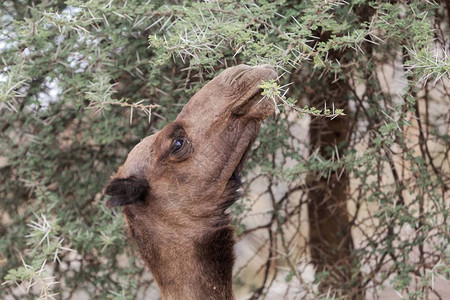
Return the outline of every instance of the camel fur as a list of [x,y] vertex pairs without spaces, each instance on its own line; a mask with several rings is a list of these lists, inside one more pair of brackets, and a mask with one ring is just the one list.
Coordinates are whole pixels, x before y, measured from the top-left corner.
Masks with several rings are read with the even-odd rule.
[[276,73],[272,67],[267,65],[253,67],[239,65],[227,69],[208,83],[191,98],[174,121],[155,134],[147,137],[134,147],[123,164],[109,182],[104,192],[111,196],[107,202],[108,207],[122,206],[130,234],[158,285],[163,299],[234,299],[232,288],[232,269],[234,261],[234,231],[229,225],[230,219],[225,211],[239,196],[240,181],[239,176],[246,155],[257,135],[262,121],[274,112],[275,107],[272,101],[261,96],[260,82],[276,78]]

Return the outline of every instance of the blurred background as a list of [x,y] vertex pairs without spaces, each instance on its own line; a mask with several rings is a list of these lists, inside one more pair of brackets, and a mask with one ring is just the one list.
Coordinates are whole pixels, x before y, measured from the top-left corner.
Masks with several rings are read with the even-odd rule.
[[277,88],[280,112],[265,121],[245,167],[244,196],[230,208],[237,237],[234,288],[237,299],[450,299],[450,128],[450,4],[446,1],[374,1],[362,0],[332,1],[230,1],[48,0],[6,1],[0,4],[0,295],[4,299],[159,299],[158,289],[129,239],[120,210],[106,210],[102,188],[136,143],[170,123],[193,94],[226,67],[241,64],[274,64],[280,76]]

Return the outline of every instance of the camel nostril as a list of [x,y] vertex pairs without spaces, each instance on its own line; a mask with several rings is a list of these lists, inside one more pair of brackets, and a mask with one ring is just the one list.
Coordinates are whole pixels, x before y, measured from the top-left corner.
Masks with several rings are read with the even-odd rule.
[[242,68],[240,68],[234,73],[229,77],[231,78],[230,85],[231,85],[238,81],[244,74],[252,70],[252,68],[248,66],[242,66]]
[[[243,65],[239,65],[232,68],[224,71],[222,74],[223,77],[222,82],[228,85],[233,85],[237,82],[248,81],[250,82],[255,80],[258,77],[262,77],[262,79],[269,79],[276,76],[276,72],[274,66],[267,64],[252,66]],[[247,74],[253,74],[248,76]]]
[[242,64],[232,68],[226,69],[223,73],[222,71],[221,77],[222,83],[226,84],[227,85],[232,85],[246,72],[252,69],[252,67]]

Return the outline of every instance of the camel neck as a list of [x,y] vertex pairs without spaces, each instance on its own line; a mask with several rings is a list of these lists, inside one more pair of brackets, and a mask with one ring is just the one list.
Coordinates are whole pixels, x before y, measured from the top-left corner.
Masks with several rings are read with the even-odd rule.
[[129,207],[123,209],[129,224],[130,232],[138,247],[141,254],[159,287],[162,299],[234,299],[232,288],[232,269],[234,261],[234,230],[228,226],[213,227],[191,228],[183,232],[185,228],[180,228],[168,230],[166,226],[159,224],[157,220],[152,221],[147,218],[141,218],[142,211],[136,211],[137,207]]

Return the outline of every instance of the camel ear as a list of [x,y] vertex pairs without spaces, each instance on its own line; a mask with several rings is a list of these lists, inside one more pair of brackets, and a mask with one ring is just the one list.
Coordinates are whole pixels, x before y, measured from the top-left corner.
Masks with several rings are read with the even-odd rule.
[[117,206],[122,206],[135,203],[144,201],[147,194],[150,188],[148,182],[144,178],[140,178],[132,176],[125,178],[116,178],[110,181],[106,187],[105,194],[112,196],[106,203],[107,208],[111,208]]

